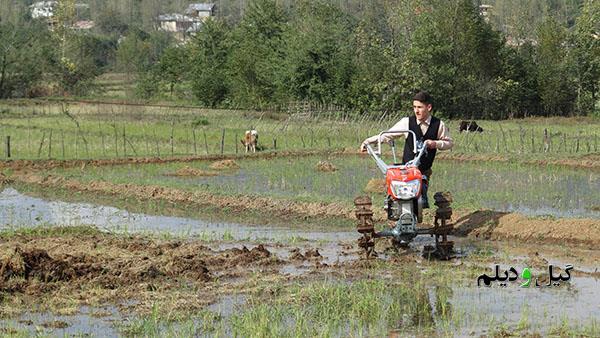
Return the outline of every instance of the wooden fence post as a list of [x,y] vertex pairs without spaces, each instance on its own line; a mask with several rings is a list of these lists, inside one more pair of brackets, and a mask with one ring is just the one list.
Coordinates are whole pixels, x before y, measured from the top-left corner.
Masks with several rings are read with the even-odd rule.
[[102,132],[101,134],[102,150],[103,156],[106,157],[106,153],[105,140],[105,136]]
[[206,155],[208,155],[209,154],[209,150],[208,146],[206,133],[204,128],[201,130],[203,130],[203,134],[205,149]]
[[65,153],[64,138],[64,133],[65,132],[61,131],[61,142],[62,154],[62,158],[65,159],[66,157]]
[[156,132],[153,128],[153,134],[155,142],[156,148],[157,157],[160,157],[160,151],[158,139],[156,135]]
[[37,156],[39,159],[41,155],[41,151],[45,140],[45,132],[44,130],[43,134],[38,150]]
[[123,156],[126,157],[127,157],[126,146],[126,137],[125,124],[123,127],[123,131],[122,135],[123,139]]
[[116,123],[113,123],[114,136],[115,152],[115,156],[118,157],[119,157],[118,150],[118,134],[117,130]]
[[7,158],[11,158],[10,140],[10,136],[8,134],[6,137],[6,154]]
[[224,153],[224,145],[225,133],[225,129],[222,130],[221,144],[221,148],[220,150],[222,156]]
[[52,155],[52,129],[50,129],[49,141],[48,154],[48,158],[50,159]]
[[170,138],[171,152],[171,156],[174,156],[174,121],[171,121],[171,133]]
[[197,154],[197,147],[196,138],[195,127],[192,126],[193,141],[194,153],[196,156]]

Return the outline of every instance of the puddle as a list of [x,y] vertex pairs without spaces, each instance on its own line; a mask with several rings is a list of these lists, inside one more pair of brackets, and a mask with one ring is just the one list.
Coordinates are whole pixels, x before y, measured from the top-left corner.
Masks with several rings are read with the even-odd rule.
[[473,286],[453,288],[448,299],[456,316],[459,320],[459,326],[467,329],[460,335],[468,335],[473,330],[480,333],[507,323],[513,323],[512,330],[518,325],[525,327],[531,332],[537,332],[546,333],[551,327],[560,325],[564,321],[573,326],[580,326],[589,325],[600,317],[600,280],[589,277],[576,277],[572,278],[570,282],[558,287],[536,288],[522,288],[516,282],[505,287],[477,287],[475,282]]
[[210,305],[205,309],[219,315],[220,317],[227,318],[233,314],[237,312],[238,308],[246,304],[247,299],[246,295],[238,294],[236,295],[228,295],[221,298],[217,302]]
[[107,306],[99,308],[95,308],[84,306],[79,309],[79,313],[75,315],[57,315],[46,312],[27,312],[16,318],[8,319],[0,319],[0,326],[20,331],[24,331],[33,336],[39,335],[41,333],[53,336],[87,336],[120,337],[119,331],[112,325],[123,320],[117,308],[113,306]]
[[324,231],[316,229],[271,226],[267,227],[221,222],[208,221],[180,217],[156,216],[138,213],[133,213],[117,208],[86,203],[70,203],[59,201],[50,201],[25,195],[10,187],[0,192],[0,229],[37,226],[60,226],[91,225],[108,231],[132,233],[147,232],[169,233],[175,235],[196,236],[210,240],[222,240],[281,241],[286,242],[299,238],[311,241],[318,241],[335,242],[357,239],[354,229],[346,231]]

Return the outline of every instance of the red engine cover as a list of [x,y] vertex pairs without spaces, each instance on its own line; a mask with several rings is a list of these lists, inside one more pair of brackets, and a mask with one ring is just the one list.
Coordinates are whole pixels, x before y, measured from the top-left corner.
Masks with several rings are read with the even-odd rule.
[[[391,168],[387,170],[386,177],[386,182],[387,194],[390,196],[394,196],[392,192],[391,185],[391,181],[401,181],[406,182],[411,181],[417,179],[422,181],[422,175],[420,171],[417,167],[408,167],[406,168]],[[420,196],[420,190],[419,193],[417,196]]]

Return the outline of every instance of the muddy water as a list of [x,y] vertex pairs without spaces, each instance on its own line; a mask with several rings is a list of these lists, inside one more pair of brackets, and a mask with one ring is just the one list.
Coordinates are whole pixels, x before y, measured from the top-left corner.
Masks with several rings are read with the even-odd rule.
[[108,337],[120,337],[119,333],[114,324],[123,320],[122,316],[117,308],[112,306],[107,306],[100,308],[95,308],[84,306],[79,309],[79,313],[75,315],[58,315],[46,312],[28,312],[21,315],[17,318],[0,320],[0,326],[5,328],[9,331],[14,330],[27,333],[33,336],[45,335],[60,336],[87,336],[85,335]]
[[467,287],[457,287],[452,289],[449,301],[458,318],[463,329],[462,335],[468,334],[471,330],[480,333],[484,333],[488,330],[509,323],[509,328],[514,329],[516,324],[528,328],[530,332],[547,333],[550,328],[560,326],[564,321],[571,326],[577,327],[590,325],[600,317],[600,279],[589,277],[574,276],[569,283],[557,287],[527,288],[520,287],[518,283],[510,284],[506,287],[500,287],[496,285],[489,287],[479,287],[475,285]]
[[[164,232],[202,236],[208,235],[217,240],[227,238],[231,241],[216,241],[212,246],[220,250],[245,245],[251,248],[259,242],[264,243],[267,249],[282,259],[289,260],[293,253],[291,249],[299,249],[301,253],[317,249],[323,258],[318,262],[333,266],[359,259],[359,253],[354,245],[357,235],[353,229],[338,231],[325,231],[321,229],[305,229],[286,227],[265,227],[228,223],[218,223],[195,219],[131,213],[123,209],[84,203],[70,203],[40,199],[24,195],[11,188],[6,188],[0,194],[0,228],[27,226],[54,225],[95,225],[107,230],[135,232]],[[574,276],[570,283],[556,287],[523,289],[516,284],[505,287],[478,288],[474,280],[472,285],[462,286],[450,285],[447,301],[458,318],[456,326],[463,336],[473,333],[486,334],[490,329],[506,323],[513,328],[519,323],[526,325],[533,331],[546,332],[551,327],[565,321],[574,326],[589,324],[592,319],[600,317],[600,280],[585,276]],[[68,335],[87,333],[111,336],[119,334],[113,323],[126,320],[115,308],[103,309],[107,314],[100,318],[93,314],[99,310],[82,308],[79,314],[72,316],[58,316],[45,313],[27,313],[16,319],[0,321],[0,326],[35,332],[37,326],[67,323],[65,328],[43,329],[55,335]],[[233,312],[243,310],[246,300],[243,295],[239,296],[227,296],[207,309],[227,318]],[[315,272],[314,261],[290,262],[281,267],[280,273],[291,277]],[[419,236],[414,243],[415,248],[432,243],[430,236]],[[514,265],[520,272],[525,265],[521,262],[528,258],[511,255],[508,262],[519,261],[521,265]],[[452,238],[458,243],[457,248],[468,253],[470,247],[457,238]],[[565,259],[545,257],[550,264],[564,265]],[[430,294],[432,305],[436,302],[436,294],[440,290],[432,286]],[[575,266],[578,271],[595,272],[594,267]],[[285,240],[286,245],[276,244],[277,240]],[[481,273],[486,273],[490,270],[482,268]]]
[[[476,163],[461,163],[440,160],[435,164],[431,184],[431,191],[452,191],[456,203],[486,208],[504,212],[517,212],[532,216],[549,215],[556,217],[600,218],[600,172],[587,169],[578,169],[488,162]],[[188,178],[174,177],[167,179],[166,184],[171,186],[182,185],[191,185],[208,189],[220,189],[237,193],[289,198],[303,195],[332,200],[349,200],[362,193],[370,178],[383,178],[372,160],[367,157],[346,156],[327,159],[337,167],[338,171],[325,173],[314,170],[316,162],[324,158],[312,156],[292,160],[279,158],[266,161],[240,160],[241,170],[213,177],[202,177]],[[151,181],[166,180],[161,174],[152,176]],[[173,166],[163,168],[163,171],[176,170]],[[115,172],[125,171],[123,168],[113,168]],[[136,175],[145,175],[142,170]]]
[[337,241],[352,240],[356,238],[356,234],[353,230],[341,231],[327,231],[323,229],[312,229],[277,226],[264,227],[253,225],[244,225],[232,223],[209,221],[179,217],[158,216],[129,212],[125,210],[113,207],[83,203],[70,203],[59,201],[50,201],[25,195],[9,187],[0,192],[0,229],[46,225],[93,225],[109,231],[138,233],[143,232],[164,232],[176,235],[198,236],[212,240],[219,240],[226,239],[230,240],[273,241],[289,241],[290,239],[333,242]]

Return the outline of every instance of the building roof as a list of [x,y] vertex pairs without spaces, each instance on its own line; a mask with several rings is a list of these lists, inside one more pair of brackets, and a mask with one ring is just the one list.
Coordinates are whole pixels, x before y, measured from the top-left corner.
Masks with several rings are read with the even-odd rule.
[[186,22],[196,22],[200,21],[200,19],[181,14],[175,13],[171,14],[163,14],[158,16],[158,21],[162,22],[163,21],[167,21]]
[[212,11],[215,5],[216,4],[210,3],[192,3],[194,4],[190,4],[185,12],[188,14],[192,13],[194,11]]
[[31,9],[31,16],[34,18],[48,18],[52,16],[53,16],[53,10],[57,3],[57,1],[39,1],[29,6]]

